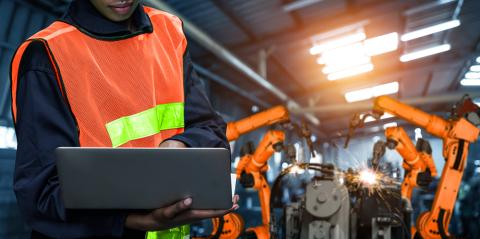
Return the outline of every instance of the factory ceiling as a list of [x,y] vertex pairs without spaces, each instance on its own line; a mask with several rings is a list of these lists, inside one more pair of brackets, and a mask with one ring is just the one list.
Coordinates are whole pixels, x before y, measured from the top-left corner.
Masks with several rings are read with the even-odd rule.
[[[399,85],[399,90],[394,96],[403,99],[428,96],[475,89],[462,87],[459,83],[468,66],[480,53],[480,0],[438,0],[297,0],[293,1],[281,0],[250,1],[240,0],[164,0],[170,6],[252,67],[257,70],[262,52],[268,54],[266,79],[304,106],[322,106],[347,104],[344,94],[349,91],[396,81]],[[401,34],[449,19],[457,19],[461,22],[460,26],[415,40],[406,42],[400,41],[397,49],[371,58],[374,69],[366,73],[334,81],[330,81],[317,62],[318,57],[308,53],[316,36],[322,36],[346,27],[360,25],[363,33],[370,38],[394,32]],[[273,105],[282,103],[275,97],[194,41],[190,41],[190,53],[196,63],[248,92],[253,96]],[[321,121],[320,130],[328,135],[344,134],[353,111],[345,110],[341,111],[315,114]],[[400,55],[426,46],[450,44],[450,50],[442,53],[406,62],[400,61]],[[68,4],[68,0],[36,0],[30,1],[32,6],[58,17]],[[443,103],[423,105],[423,109],[432,112],[448,111],[449,104]],[[2,99],[2,109],[8,109],[5,104],[6,100]],[[0,38],[4,47],[8,45],[8,41]],[[8,117],[8,111],[4,111],[1,117]],[[1,15],[6,8],[0,7]],[[253,104],[246,99],[247,104]],[[47,21],[52,19],[41,19]]]
[[[250,65],[256,69],[259,63],[259,55],[262,50],[269,52],[267,79],[304,106],[342,105],[347,103],[343,95],[348,91],[395,81],[399,82],[399,90],[395,97],[402,99],[429,96],[470,89],[462,89],[459,83],[466,67],[475,57],[480,55],[479,47],[480,41],[480,1],[466,0],[461,2],[460,11],[456,13],[460,1],[390,0],[333,0],[313,1],[307,6],[288,11],[284,9],[299,1],[250,1],[236,0],[182,1],[166,0],[168,4]],[[370,72],[352,77],[334,81],[329,81],[317,62],[317,58],[309,53],[313,36],[361,22],[368,22],[362,26],[368,38],[395,32],[401,34],[451,18],[456,14],[461,23],[459,27],[408,42],[400,42],[397,50],[371,58],[376,69]],[[253,83],[240,73],[235,71],[197,44],[193,43],[190,48],[195,61],[267,102],[280,103],[276,99]],[[321,122],[320,129],[330,135],[344,134],[353,111],[340,111],[317,114]],[[413,48],[444,43],[451,44],[451,49],[444,53],[402,63],[399,59],[404,52],[410,52]],[[426,110],[433,112],[447,111],[451,104],[440,103],[421,106]]]

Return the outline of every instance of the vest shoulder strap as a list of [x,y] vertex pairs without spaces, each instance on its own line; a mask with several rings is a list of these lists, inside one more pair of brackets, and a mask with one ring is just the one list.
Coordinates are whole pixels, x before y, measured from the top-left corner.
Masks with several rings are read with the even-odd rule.
[[162,29],[166,33],[172,37],[173,37],[174,41],[179,43],[179,51],[183,53],[186,49],[187,43],[186,37],[183,30],[183,23],[181,19],[174,15],[167,12],[152,8],[148,7],[144,7],[144,9],[151,21],[155,31],[155,27]]
[[54,21],[51,25],[35,34],[29,38],[29,40],[34,39],[40,39],[47,40],[47,41],[64,34],[76,30],[76,28],[75,27],[64,22],[58,21]]

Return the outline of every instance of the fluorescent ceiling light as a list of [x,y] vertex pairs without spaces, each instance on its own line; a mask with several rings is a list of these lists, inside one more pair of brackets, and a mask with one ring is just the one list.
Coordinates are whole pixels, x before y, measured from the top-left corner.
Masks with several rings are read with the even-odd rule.
[[326,67],[323,68],[322,72],[325,74],[329,74],[335,72],[341,71],[346,69],[349,68],[357,66],[370,64],[370,57],[364,56],[362,57],[354,57],[345,59],[345,61],[334,64],[327,63]]
[[475,72],[480,72],[480,65],[473,65],[470,67],[470,71]]
[[385,124],[384,123],[383,128],[386,129],[390,127],[397,127],[397,123],[396,122],[392,122],[390,123]]
[[392,82],[390,83],[384,84],[373,87],[372,86],[372,91],[373,97],[377,97],[383,95],[395,94],[396,93],[399,91],[399,83],[397,82]]
[[358,90],[345,93],[345,98],[347,101],[348,102],[352,102],[366,100],[372,98],[371,88],[367,88],[367,89]]
[[334,49],[323,52],[318,62],[321,64],[336,63],[341,63],[346,60],[353,57],[361,57],[366,56],[363,47],[362,43],[354,43],[356,44],[351,44]]
[[315,55],[319,54],[328,50],[351,44],[362,41],[366,38],[366,36],[364,32],[356,32],[356,33],[332,40],[324,43],[318,44],[314,44],[314,45],[310,50],[310,54]]
[[345,93],[345,98],[348,102],[352,102],[365,100],[370,99],[377,96],[393,94],[397,93],[399,89],[399,83],[397,82],[391,82],[389,83],[380,85],[368,88],[352,91]]
[[480,72],[468,72],[465,74],[465,78],[468,79],[479,79],[480,77]]
[[325,64],[331,62],[343,62],[346,58],[350,58],[353,56],[373,56],[396,50],[398,47],[398,34],[395,32],[365,40],[364,42],[358,42],[342,46],[332,49],[326,50],[322,52],[321,57],[317,60],[318,64]]
[[352,67],[348,69],[332,73],[327,76],[328,80],[332,81],[335,80],[352,76],[368,72],[373,70],[374,68],[373,64],[369,63],[370,64],[360,65],[361,66]]
[[406,62],[417,59],[436,54],[440,53],[445,52],[451,49],[451,48],[450,44],[442,44],[444,45],[440,45],[428,48],[405,54],[400,57],[400,61],[405,62]]
[[373,56],[397,50],[398,46],[398,33],[394,32],[392,33],[391,33],[372,38],[368,39],[364,41],[364,45],[365,53],[369,56]]
[[459,20],[452,20],[450,21],[445,22],[435,25],[431,26],[417,30],[407,33],[401,36],[401,40],[403,41],[407,41],[415,39],[435,33],[447,30],[452,28],[457,27],[461,24]]
[[461,85],[464,86],[480,86],[480,79],[462,79],[460,82]]

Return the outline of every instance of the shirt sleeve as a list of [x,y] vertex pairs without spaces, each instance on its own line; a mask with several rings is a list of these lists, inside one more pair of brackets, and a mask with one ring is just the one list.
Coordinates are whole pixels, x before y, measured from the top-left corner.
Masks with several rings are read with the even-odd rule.
[[184,143],[189,147],[214,147],[230,149],[229,144],[226,138],[226,124],[220,115],[215,112],[206,94],[202,83],[195,71],[190,57],[188,51],[184,56],[184,74],[185,116],[185,129],[183,133],[172,137],[169,139],[178,140]]
[[87,211],[77,210],[73,211],[65,209],[61,198],[60,189],[55,160],[54,151],[59,146],[79,146],[76,125],[71,113],[64,100],[56,81],[47,53],[42,42],[32,42],[23,55],[20,66],[17,93],[17,114],[16,129],[18,144],[14,181],[14,187],[19,207],[28,225],[35,231],[50,237],[59,238],[80,238],[98,236],[109,236],[120,237],[124,232],[124,222],[127,215],[120,211],[113,211],[91,210]]

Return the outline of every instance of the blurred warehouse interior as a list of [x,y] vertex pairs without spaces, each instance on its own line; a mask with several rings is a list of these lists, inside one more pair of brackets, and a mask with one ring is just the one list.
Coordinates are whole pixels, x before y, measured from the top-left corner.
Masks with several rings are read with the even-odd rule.
[[[414,190],[412,201],[414,218],[430,209],[445,161],[442,151],[442,139],[431,135],[424,129],[387,113],[378,120],[367,119],[363,128],[356,130],[347,149],[343,147],[353,114],[371,110],[373,97],[387,95],[443,118],[449,118],[456,103],[461,101],[464,94],[469,94],[475,104],[480,102],[480,50],[480,1],[473,0],[223,0],[144,0],[146,5],[174,12],[183,19],[185,32],[189,40],[189,49],[197,72],[202,79],[214,108],[230,123],[278,105],[285,105],[290,110],[292,122],[301,126],[285,128],[285,144],[294,145],[296,162],[331,164],[338,170],[359,169],[370,164],[375,142],[385,139],[385,128],[393,126],[402,126],[415,144],[421,138],[430,141],[432,155],[438,174],[426,190]],[[10,107],[9,67],[12,56],[20,43],[61,16],[68,6],[69,0],[0,0],[0,215],[0,238],[28,238],[29,229],[23,221],[17,207],[12,187],[16,142]],[[480,238],[480,201],[476,199],[480,192],[480,144],[476,142],[470,145],[468,159],[449,228],[451,234],[464,238]],[[261,209],[257,191],[243,187],[237,182],[237,192],[241,198],[239,214],[243,217],[246,228],[262,224]],[[232,154],[232,173],[236,170],[245,146],[250,142],[257,146],[272,125],[248,133],[231,142]],[[292,165],[287,154],[276,151],[268,162],[269,169],[264,175],[271,186],[281,171]],[[382,160],[388,175],[400,182],[403,178],[402,157],[394,150],[387,150]],[[303,176],[298,176],[290,181],[282,193],[291,195],[306,193],[301,190],[297,192],[314,173],[305,172]],[[199,235],[208,235],[213,228],[209,221],[197,224],[192,230]],[[308,127],[309,134],[297,133]],[[317,153],[313,158],[312,149]]]

